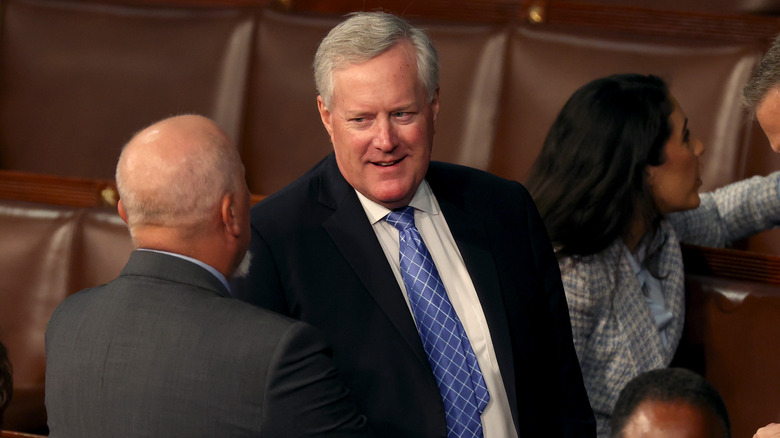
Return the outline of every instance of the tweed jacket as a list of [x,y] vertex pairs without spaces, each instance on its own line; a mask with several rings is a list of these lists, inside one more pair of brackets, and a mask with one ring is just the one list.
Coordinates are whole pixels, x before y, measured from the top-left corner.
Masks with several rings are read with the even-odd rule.
[[645,371],[668,366],[672,359],[680,339],[684,320],[684,274],[680,242],[708,246],[722,247],[756,232],[773,227],[780,221],[779,172],[766,177],[754,177],[702,195],[701,204],[697,209],[671,214],[661,222],[659,231],[649,245],[655,254],[649,262],[653,272],[658,274],[666,307],[672,312],[674,319],[666,330],[668,345],[664,345],[640,285],[624,254],[624,243],[619,239],[599,253],[585,257],[558,257],[571,320],[575,347],[580,363],[587,392],[597,421],[599,437],[609,436],[609,419],[620,391],[630,379]]

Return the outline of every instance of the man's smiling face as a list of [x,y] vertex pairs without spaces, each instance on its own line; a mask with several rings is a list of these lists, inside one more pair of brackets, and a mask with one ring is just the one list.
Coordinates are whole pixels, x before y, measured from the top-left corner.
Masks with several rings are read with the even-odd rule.
[[404,40],[380,55],[366,62],[351,65],[333,72],[333,95],[331,108],[326,108],[321,97],[318,98],[319,111],[324,125],[330,135],[339,169],[349,184],[369,199],[391,209],[408,205],[425,175],[430,161],[435,122],[439,107],[438,94],[431,101],[419,79],[414,48]]

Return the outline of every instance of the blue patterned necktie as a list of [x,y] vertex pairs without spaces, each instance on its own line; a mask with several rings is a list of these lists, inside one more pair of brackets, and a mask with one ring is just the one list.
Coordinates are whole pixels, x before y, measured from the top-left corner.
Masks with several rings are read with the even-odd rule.
[[434,263],[414,223],[414,207],[407,207],[391,212],[385,217],[386,221],[399,230],[400,244],[400,263],[402,276],[420,335],[444,403],[448,437],[482,437],[481,414],[488,402],[490,397],[475,355],[459,319],[451,304]]

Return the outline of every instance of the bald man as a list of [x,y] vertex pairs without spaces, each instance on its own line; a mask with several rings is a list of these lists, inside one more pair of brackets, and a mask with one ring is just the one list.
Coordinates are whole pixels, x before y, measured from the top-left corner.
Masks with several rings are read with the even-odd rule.
[[684,368],[662,368],[645,372],[637,376],[627,383],[620,393],[611,418],[611,438],[731,438],[730,421],[726,406],[715,388],[702,376]]
[[365,417],[360,413],[337,376],[325,340],[310,326],[230,298],[229,281],[248,248],[250,195],[244,179],[244,169],[234,145],[211,120],[189,114],[164,120],[141,131],[124,147],[115,173],[120,197],[118,212],[128,227],[136,248],[119,277],[107,284],[72,295],[53,312],[46,334],[46,406],[51,437],[251,437],[363,436],[366,432]]

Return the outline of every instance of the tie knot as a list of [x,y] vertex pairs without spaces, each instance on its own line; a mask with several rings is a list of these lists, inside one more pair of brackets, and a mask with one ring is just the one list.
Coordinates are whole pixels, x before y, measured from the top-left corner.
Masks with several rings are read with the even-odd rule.
[[414,221],[414,207],[408,206],[401,209],[391,211],[391,212],[386,215],[385,220],[398,230],[401,231],[415,226]]

